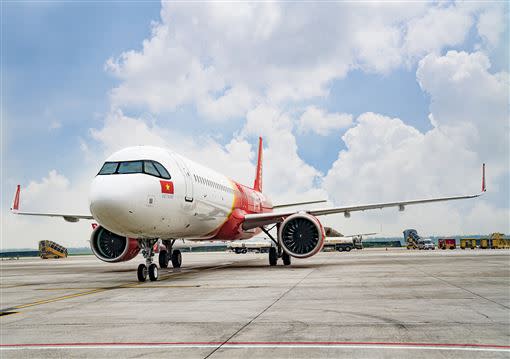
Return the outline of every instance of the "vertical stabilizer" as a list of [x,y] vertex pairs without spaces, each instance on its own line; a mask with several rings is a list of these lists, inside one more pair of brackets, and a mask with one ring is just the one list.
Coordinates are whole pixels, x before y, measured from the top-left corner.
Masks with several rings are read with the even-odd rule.
[[16,211],[20,210],[19,209],[20,193],[20,185],[17,185],[17,187],[13,203],[11,210]]
[[263,151],[263,142],[262,137],[259,137],[258,158],[257,160],[256,175],[254,183],[254,189],[259,192],[262,192],[262,171]]

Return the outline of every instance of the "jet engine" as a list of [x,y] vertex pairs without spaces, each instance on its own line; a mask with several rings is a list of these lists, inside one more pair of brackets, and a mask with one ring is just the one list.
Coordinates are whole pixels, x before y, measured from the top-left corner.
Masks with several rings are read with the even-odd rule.
[[286,218],[281,225],[278,234],[278,239],[285,252],[294,257],[299,258],[306,258],[316,254],[321,250],[324,244],[325,236],[323,227],[317,218],[307,213],[296,213]]
[[118,262],[127,261],[135,257],[139,253],[140,249],[138,242],[136,239],[121,236],[114,233],[101,226],[97,226],[92,232],[90,242],[91,248],[96,257],[105,262]]

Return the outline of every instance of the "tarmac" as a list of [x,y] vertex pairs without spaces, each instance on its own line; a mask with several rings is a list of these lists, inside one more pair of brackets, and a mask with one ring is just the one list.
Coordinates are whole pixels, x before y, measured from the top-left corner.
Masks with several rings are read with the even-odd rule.
[[510,358],[510,250],[462,250],[408,251],[404,249],[365,249],[348,253],[324,252],[305,260],[294,259],[291,266],[268,267],[267,254],[183,253],[183,268],[161,270],[158,282],[137,283],[136,268],[144,259],[140,256],[128,262],[114,264],[104,263],[92,256],[71,257],[59,260],[23,259],[0,262],[1,277],[0,358],[106,357],[137,358],[151,357],[206,358],[336,358],[340,357],[363,358]]

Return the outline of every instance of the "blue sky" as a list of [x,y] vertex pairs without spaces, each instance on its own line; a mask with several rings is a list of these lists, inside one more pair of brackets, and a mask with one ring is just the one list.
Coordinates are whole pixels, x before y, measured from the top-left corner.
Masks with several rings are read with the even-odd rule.
[[[103,118],[109,109],[108,92],[119,82],[104,70],[105,60],[130,49],[139,50],[143,40],[150,35],[151,22],[159,20],[160,4],[156,2],[126,3],[109,2],[101,3],[71,2],[19,3],[3,3],[4,102],[6,118],[4,125],[7,143],[6,168],[14,177],[26,180],[44,176],[48,170],[47,162],[50,158],[53,167],[70,169],[78,164],[75,159],[80,156],[80,147],[74,145],[81,140],[87,140],[89,128],[100,126]],[[368,110],[400,118],[423,131],[430,129],[427,95],[420,90],[415,74],[416,66],[386,74],[372,74],[357,70],[348,73],[346,78],[332,84],[329,98],[315,100],[327,110],[350,113],[356,116]],[[324,172],[330,167],[342,145],[338,139],[341,133],[333,133],[325,138],[312,134],[298,136],[299,153],[304,160]],[[185,106],[174,113],[160,115],[158,119],[171,121],[174,128],[219,136],[239,130],[240,122],[230,122],[219,129],[215,123],[209,123],[198,116],[192,106]],[[31,162],[31,172],[19,171],[18,163]],[[63,126],[50,131],[49,124],[55,120]],[[223,144],[231,139],[224,136]]]
[[[150,35],[150,22],[159,18],[160,4],[156,2],[144,3],[121,3],[115,2],[97,3],[75,2],[15,3],[3,3],[3,53],[5,136],[7,143],[6,170],[24,180],[40,177],[48,172],[48,158],[55,168],[69,168],[79,164],[75,159],[80,156],[80,148],[74,144],[87,137],[89,128],[100,125],[105,113],[109,110],[108,92],[117,81],[103,70],[106,59],[128,49],[140,48],[143,39]],[[19,171],[19,163],[30,163],[31,172]],[[61,123],[62,127],[50,131],[49,126],[53,120]]]
[[[490,194],[487,205],[498,212],[496,219],[508,214],[509,173],[507,125],[501,125],[501,114],[508,115],[508,105],[481,112],[486,100],[469,79],[457,87],[452,85],[456,67],[494,83],[501,72],[508,72],[508,4],[501,2],[391,4],[340,4],[313,8],[313,15],[321,21],[309,21],[310,4],[271,3],[241,4],[200,4],[145,2],[2,2],[3,145],[2,210],[9,208],[15,184],[43,183],[52,169],[69,180],[72,191],[76,182],[95,176],[94,171],[84,171],[86,157],[82,143],[99,158],[105,158],[109,149],[117,146],[116,138],[94,139],[91,130],[107,133],[112,126],[105,120],[118,112],[148,126],[147,132],[164,140],[170,147],[184,139],[195,139],[196,153],[205,137],[223,148],[245,140],[253,146],[259,134],[274,142],[281,138],[289,152],[281,154],[268,169],[268,181],[283,182],[270,188],[272,195],[294,199],[302,189],[304,198],[328,195],[333,202],[357,202],[418,197],[434,191],[444,194],[457,189],[442,177],[464,184],[467,173],[478,173],[479,163],[489,157],[495,178],[492,184],[499,192]],[[301,131],[301,116],[312,106],[327,115],[351,115],[354,121],[348,126],[337,124],[325,132],[316,127]],[[409,139],[406,143],[424,142],[415,155],[388,162],[383,153],[403,150],[398,142],[390,143],[385,133],[398,133]],[[401,167],[419,166],[414,171],[424,171],[423,183],[413,184],[393,177],[391,166],[401,160]],[[502,135],[503,149],[492,159],[484,152],[494,135],[483,128],[494,126]],[[454,148],[442,148],[432,132],[431,112],[444,133],[456,140]],[[483,124],[476,118],[460,114],[464,105],[456,92],[462,86],[477,116],[487,122],[496,117],[499,122]],[[282,39],[290,44],[308,42],[309,48],[290,49],[301,59],[289,59],[282,46]],[[377,168],[371,183],[366,178],[344,183],[343,173],[370,173]],[[454,136],[468,128],[479,130],[478,139]],[[403,191],[372,191],[388,179],[389,186]],[[249,91],[247,95],[227,99],[229,90]],[[461,206],[458,218],[475,216],[475,212]],[[269,121],[259,115],[275,113],[274,132]],[[462,158],[466,165],[457,169],[450,158]],[[356,118],[369,112],[374,114],[363,124]],[[335,188],[349,188],[353,197],[337,192]],[[154,95],[162,95],[165,100],[154,107]],[[129,127],[122,136],[135,138]],[[181,75],[189,78],[189,83],[178,82]],[[499,100],[505,88],[494,90]],[[451,168],[452,173],[442,173],[437,168]],[[369,227],[369,219],[354,224]],[[199,70],[187,66],[197,60]],[[243,169],[251,164],[232,162]],[[261,128],[249,124],[255,117]],[[437,159],[423,153],[443,154]],[[417,73],[425,73],[421,86]],[[484,69],[484,61],[490,61],[492,67]],[[476,209],[492,217],[490,210]],[[219,119],[211,109],[219,109]],[[399,117],[404,123],[389,120]],[[290,117],[291,125],[281,119]],[[460,218],[454,226],[461,227]],[[48,192],[57,190],[49,185]]]

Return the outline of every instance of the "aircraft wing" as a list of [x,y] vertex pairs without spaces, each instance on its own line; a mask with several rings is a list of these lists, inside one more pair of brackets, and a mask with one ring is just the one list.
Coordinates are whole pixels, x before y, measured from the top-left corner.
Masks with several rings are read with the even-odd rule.
[[286,217],[299,212],[307,213],[314,216],[318,216],[342,213],[348,218],[352,212],[387,208],[390,207],[398,207],[400,211],[404,211],[405,206],[411,205],[458,200],[475,198],[480,196],[486,191],[485,172],[485,164],[482,165],[482,186],[481,193],[470,195],[448,197],[444,197],[416,200],[393,202],[371,204],[329,208],[309,210],[272,212],[253,214],[246,214],[242,227],[246,230],[272,224],[282,222]]
[[27,212],[23,212],[19,211],[20,195],[20,184],[17,187],[12,209],[11,207],[11,212],[17,215],[41,216],[46,217],[59,217],[63,218],[66,222],[77,222],[81,219],[94,220],[93,216],[89,214],[87,215],[64,214],[54,213]]
[[349,217],[351,212],[362,211],[392,207],[398,207],[400,211],[404,210],[405,206],[412,205],[457,200],[474,198],[479,197],[482,193],[474,195],[469,195],[450,197],[445,197],[417,200],[381,203],[362,205],[329,208],[297,211],[288,211],[274,212],[255,214],[246,214],[242,227],[246,230],[274,223],[282,222],[287,217],[295,213],[300,212],[308,213],[314,216],[318,216],[343,213],[345,217]]

